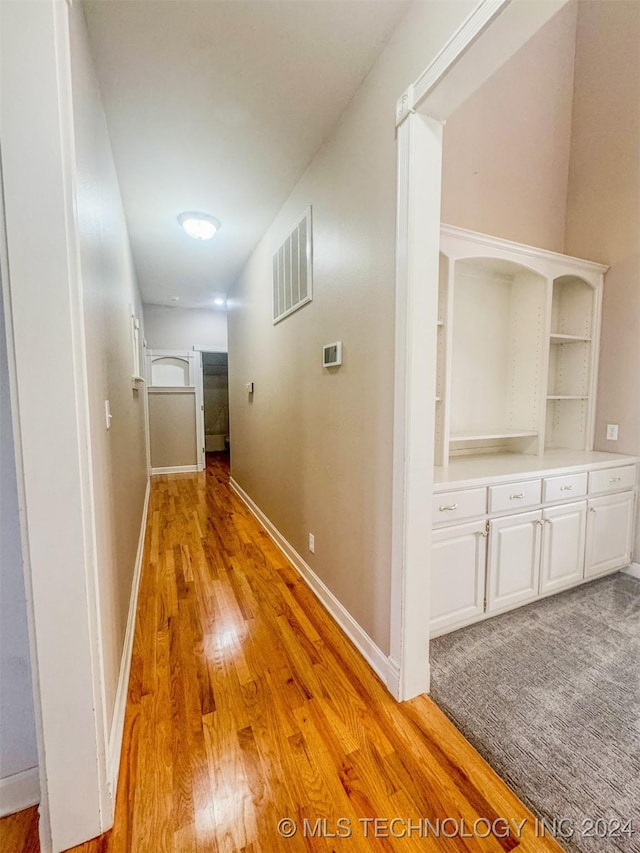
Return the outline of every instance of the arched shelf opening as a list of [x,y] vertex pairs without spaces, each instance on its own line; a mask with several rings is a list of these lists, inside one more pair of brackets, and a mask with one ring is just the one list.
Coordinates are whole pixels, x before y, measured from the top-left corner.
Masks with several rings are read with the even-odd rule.
[[188,387],[190,384],[190,367],[189,360],[184,358],[173,356],[159,356],[151,359],[151,387]]

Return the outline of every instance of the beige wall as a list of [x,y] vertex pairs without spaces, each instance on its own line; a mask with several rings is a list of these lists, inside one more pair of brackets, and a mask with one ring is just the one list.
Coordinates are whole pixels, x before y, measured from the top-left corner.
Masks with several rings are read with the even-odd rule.
[[448,119],[444,133],[442,203],[442,220],[447,223],[560,252],[564,250],[565,220],[571,133],[571,117],[577,6],[571,2],[557,14]]
[[[573,109],[573,130],[567,216],[566,251],[607,263],[610,267],[605,280],[596,430],[596,449],[640,454],[640,11],[640,4],[635,0],[617,0],[613,2],[582,0],[579,11],[576,56],[576,82]],[[606,441],[606,423],[620,424],[618,442]],[[640,523],[637,530],[635,560],[640,552]]]
[[[100,607],[107,709],[111,720],[119,672],[147,479],[143,395],[132,387],[132,350],[130,320],[131,305],[141,317],[142,308],[131,257],[126,226],[100,93],[90,53],[82,8],[75,3],[71,10],[71,52],[77,173],[77,208],[81,253],[81,270],[85,316],[93,478],[96,513],[96,528]],[[110,431],[105,428],[105,400],[109,400],[113,417]]]
[[144,304],[145,332],[147,346],[152,349],[192,350],[194,346],[208,348],[212,351],[225,351],[227,347],[227,316],[224,310],[193,309],[175,308]]
[[[582,0],[580,6],[576,58],[576,84],[573,111],[573,131],[567,217],[566,251],[611,265],[605,281],[596,436],[597,449],[640,453],[640,4],[635,0],[617,0],[613,2]],[[618,442],[606,441],[606,422],[620,424]]]
[[[229,300],[230,366],[230,418],[233,476],[301,555],[384,652],[389,651],[391,504],[394,326],[396,152],[394,120],[395,100],[423,69],[473,7],[473,2],[422,2],[412,6],[362,86],[251,257]],[[313,205],[314,261],[314,301],[275,326],[271,322],[271,254],[308,205]],[[342,339],[344,364],[332,372],[321,367],[322,344]],[[315,534],[315,554],[308,553],[308,532]],[[244,384],[255,382],[253,400],[248,399]]]

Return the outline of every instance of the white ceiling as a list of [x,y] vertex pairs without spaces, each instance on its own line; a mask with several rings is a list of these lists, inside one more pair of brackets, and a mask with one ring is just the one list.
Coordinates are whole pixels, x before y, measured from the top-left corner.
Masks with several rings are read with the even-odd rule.
[[[180,296],[180,307],[210,307],[214,296],[226,292],[313,156],[366,75],[409,4],[405,0],[175,0],[86,0],[84,5],[113,146],[138,277],[145,303],[172,304],[171,296]],[[178,213],[189,210],[209,212],[223,223],[213,241],[201,242],[188,238],[176,221]]]

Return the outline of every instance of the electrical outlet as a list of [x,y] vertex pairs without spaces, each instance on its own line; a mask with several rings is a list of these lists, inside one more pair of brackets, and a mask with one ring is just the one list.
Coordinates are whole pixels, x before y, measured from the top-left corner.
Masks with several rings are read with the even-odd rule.
[[309,532],[308,537],[308,546],[309,550],[311,553],[315,553],[315,538],[313,534]]
[[619,424],[607,424],[606,437],[607,441],[608,440],[618,441],[618,436]]

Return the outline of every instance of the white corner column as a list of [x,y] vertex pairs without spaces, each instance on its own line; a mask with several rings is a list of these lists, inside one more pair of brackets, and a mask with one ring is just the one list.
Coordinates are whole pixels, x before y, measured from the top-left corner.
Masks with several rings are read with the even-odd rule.
[[401,100],[397,144],[398,160],[397,257],[396,284],[396,364],[394,414],[394,458],[391,628],[391,662],[397,674],[397,682],[389,686],[398,700],[405,700],[429,690],[429,609],[430,605],[431,509],[434,455],[434,410],[436,391],[437,325],[442,139],[442,123],[418,113],[404,110]]
[[74,205],[75,164],[67,4],[61,0],[41,0],[38,4],[8,0],[0,4],[0,134],[7,246],[5,261],[9,281],[5,293],[12,384],[27,593],[34,672],[41,786],[41,848],[44,853],[62,851],[103,832],[113,823],[113,804],[106,773],[106,727],[94,538],[92,482],[82,299]]

